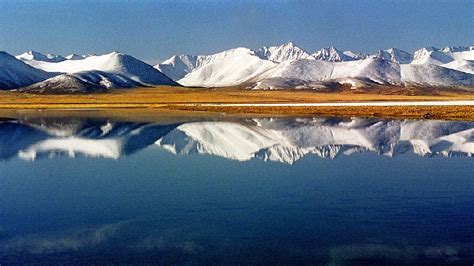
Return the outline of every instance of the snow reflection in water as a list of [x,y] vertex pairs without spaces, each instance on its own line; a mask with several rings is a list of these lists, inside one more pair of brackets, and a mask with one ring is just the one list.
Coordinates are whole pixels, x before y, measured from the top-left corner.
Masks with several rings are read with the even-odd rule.
[[147,123],[115,122],[104,119],[64,120],[51,120],[31,121],[13,120],[0,123],[0,157],[5,160],[15,156],[27,160],[34,160],[39,157],[49,156],[57,154],[66,154],[70,157],[81,155],[116,159],[154,145],[176,154],[208,154],[241,161],[260,159],[267,161],[275,161],[291,164],[310,153],[325,158],[333,158],[342,154],[348,155],[358,152],[370,151],[381,155],[392,156],[405,153],[413,153],[423,156],[441,155],[446,156],[471,156],[474,152],[474,122],[410,120],[350,119],[335,119],[307,118],[309,119],[250,119],[238,121],[208,121],[161,124]]

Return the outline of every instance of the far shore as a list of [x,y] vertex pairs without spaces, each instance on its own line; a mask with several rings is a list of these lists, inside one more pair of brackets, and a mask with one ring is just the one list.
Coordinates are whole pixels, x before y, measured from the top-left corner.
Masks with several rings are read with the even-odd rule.
[[274,117],[295,116],[352,117],[356,116],[365,117],[456,120],[465,120],[474,121],[474,93],[444,90],[440,91],[431,88],[426,94],[414,89],[389,88],[385,90],[371,91],[359,91],[347,90],[336,92],[322,92],[289,90],[267,91],[256,91],[233,88],[221,88],[215,89],[172,87],[164,87],[122,90],[106,93],[76,94],[33,94],[4,91],[0,92],[0,117],[11,117],[23,113],[48,113],[52,114],[71,113],[83,111],[113,115],[118,117],[151,120],[155,117],[165,116],[208,117],[246,117],[259,116]]

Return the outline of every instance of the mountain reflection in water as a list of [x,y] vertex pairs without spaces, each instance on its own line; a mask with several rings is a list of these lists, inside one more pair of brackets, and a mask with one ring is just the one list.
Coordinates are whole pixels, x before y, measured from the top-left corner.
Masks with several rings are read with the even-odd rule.
[[312,154],[325,158],[334,158],[341,154],[348,155],[361,152],[373,152],[380,155],[391,156],[406,153],[413,153],[422,156],[471,156],[474,152],[474,122],[411,120],[391,120],[352,118],[353,119],[321,118],[287,119],[246,119],[235,121],[207,121],[161,124],[153,123],[119,122],[106,119],[53,119],[36,119],[12,120],[0,122],[0,158],[6,160],[17,156],[22,159],[29,160],[63,154],[73,158],[79,155],[115,159],[129,155],[151,146],[159,147],[175,154],[207,154],[242,161],[257,159],[292,164],[304,156]]

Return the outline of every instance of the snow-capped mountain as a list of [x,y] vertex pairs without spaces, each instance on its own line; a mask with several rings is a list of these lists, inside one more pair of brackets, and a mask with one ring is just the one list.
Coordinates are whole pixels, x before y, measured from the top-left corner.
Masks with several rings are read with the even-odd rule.
[[19,90],[40,93],[56,93],[79,92],[94,92],[105,91],[111,88],[128,88],[142,86],[144,85],[133,80],[126,76],[120,74],[116,74],[100,71],[86,71],[69,74],[62,74],[51,78],[41,82],[36,83]]
[[292,42],[288,42],[290,43],[283,44],[279,46],[265,47],[260,48],[254,53],[260,58],[277,62],[282,62],[291,60],[312,59],[316,59],[305,51],[297,46]]
[[405,65],[401,65],[401,72],[402,80],[407,84],[417,84],[421,85],[442,86],[465,86],[470,87],[474,86],[474,74],[472,74],[432,64],[409,64]]
[[5,52],[0,52],[0,90],[9,89],[14,89],[20,87],[27,86],[32,84],[46,79],[54,75],[54,74],[43,71],[32,67],[15,58],[15,57]]
[[85,58],[89,56],[85,55],[82,55],[74,54],[75,53],[71,54],[65,57],[65,59],[70,60],[80,60]]
[[440,50],[444,51],[442,52],[450,53],[465,52],[472,51],[474,50],[474,46],[459,46],[455,47],[453,46],[449,46],[451,47],[446,47]]
[[414,53],[414,59],[411,64],[422,65],[436,65],[451,69],[457,70],[463,72],[474,74],[474,45],[469,47],[447,47],[440,49],[433,47],[429,47],[418,50]]
[[417,64],[431,64],[440,65],[448,63],[454,60],[453,57],[437,48],[431,47],[426,47],[416,51],[414,54],[414,58],[412,63]]
[[344,51],[343,54],[353,59],[354,60],[358,60],[365,59],[369,57],[370,56],[365,54],[359,53],[358,53],[348,50],[349,51]]
[[176,81],[181,79],[194,70],[200,65],[204,58],[202,56],[184,55],[180,55],[178,56],[174,56],[167,60],[159,64],[154,67],[163,73],[170,78]]
[[288,61],[280,64],[271,71],[267,72],[268,76],[264,78],[276,78],[299,79],[307,81],[322,81],[343,79],[350,78],[354,78],[371,81],[380,84],[397,84],[401,83],[401,78],[399,65],[385,60],[369,58],[364,60],[335,63],[317,60],[308,60]]
[[263,60],[267,60],[277,62],[281,62],[289,60],[314,59],[313,57],[302,49],[298,47],[290,41],[289,43],[283,44],[279,46],[263,47],[255,51],[249,49],[243,48],[232,49],[227,51],[210,55],[184,55],[174,56],[154,66],[159,70],[172,79],[177,81],[183,78],[188,74],[199,68],[203,67],[207,64],[230,60],[237,60],[234,58],[242,53],[251,54]]
[[[334,61],[339,61],[344,60],[353,62],[354,59],[344,54],[333,47],[327,49],[328,53],[328,57],[322,56],[325,54],[322,49],[319,59],[310,55],[299,48],[292,43],[287,44],[275,47],[265,48],[255,51],[245,48],[232,49],[227,51],[206,57],[202,56],[197,57],[197,60],[191,61],[195,64],[181,64],[187,73],[182,79],[178,80],[179,83],[188,86],[203,86],[207,87],[220,86],[231,86],[251,83],[261,81],[270,78],[289,78],[310,81],[323,81],[335,78],[340,78],[359,77],[363,79],[377,80],[377,83],[383,84],[390,83],[392,79],[385,80],[374,77],[374,73],[378,71],[379,75],[391,76],[391,73],[380,73],[384,70],[377,70],[371,69],[366,73],[362,73],[363,69],[367,69],[368,62],[361,61],[352,65],[342,65],[330,64]],[[173,61],[173,64],[177,65],[177,60],[184,57],[174,57],[167,62]],[[336,70],[335,75],[330,75],[335,68]],[[159,69],[164,69],[164,65],[159,65]],[[400,78],[394,80],[399,83]],[[165,66],[171,67],[169,63]],[[343,74],[350,72],[347,76]]]
[[44,55],[44,54],[34,51],[29,51],[15,57],[18,59],[23,60],[31,60],[49,62],[58,62],[66,60],[66,58],[62,56],[53,54],[48,54]]
[[324,158],[334,158],[342,154],[347,155],[362,152],[371,152],[386,156],[394,156],[406,153],[413,153],[422,156],[474,156],[474,123],[447,121],[361,119],[337,119],[307,118],[305,119],[250,119],[238,121],[209,121],[169,124],[116,122],[99,119],[79,119],[75,120],[51,119],[36,121],[31,119],[6,121],[0,122],[0,159],[5,160],[15,157],[27,160],[32,160],[57,155],[99,157],[114,159],[129,155],[153,145],[160,147],[174,154],[206,154],[241,161],[257,159],[291,164],[308,155],[314,155]]
[[270,60],[262,59],[252,50],[245,48],[236,48],[219,53],[205,58],[199,67],[178,81],[181,84],[187,86],[203,86],[207,87],[220,86],[229,86],[243,84],[255,78],[278,65],[278,63]]
[[[187,56],[173,57],[156,67],[175,77],[183,77],[177,80],[181,84],[189,86],[217,87],[222,86],[236,86],[241,85],[257,89],[300,88],[306,89],[324,87],[328,84],[321,83],[345,83],[354,86],[367,87],[378,84],[387,84],[401,86],[408,84],[413,85],[453,86],[474,87],[473,79],[474,69],[474,47],[448,47],[443,49],[431,48],[423,48],[413,54],[394,48],[381,50],[372,55],[365,55],[348,51],[342,52],[334,47],[324,48],[311,55],[291,43],[278,46],[262,48],[256,51],[244,48],[233,49],[209,56]],[[422,65],[425,67],[409,67],[405,65]],[[435,65],[440,67],[431,67]]]
[[[413,54],[394,48],[379,51],[371,55],[366,55],[349,51],[342,52],[332,46],[320,50],[313,54],[308,53],[291,42],[277,46],[265,47],[255,50],[241,47],[210,55],[185,55],[175,56],[153,67],[131,56],[115,52],[103,55],[82,55],[72,54],[66,57],[50,54],[45,55],[31,50],[16,57],[33,68],[15,76],[18,71],[8,64],[4,64],[0,81],[5,89],[29,86],[23,89],[38,92],[96,91],[112,88],[124,88],[151,85],[178,85],[206,87],[239,86],[256,89],[298,88],[303,89],[329,89],[345,84],[357,87],[369,88],[378,85],[413,86],[458,86],[463,89],[472,90],[474,86],[474,46],[460,47],[446,47],[441,49],[430,47],[420,49]],[[29,77],[30,72],[37,72]],[[40,83],[32,85],[35,81]]]
[[474,74],[474,60],[470,60],[458,59],[459,60],[454,60],[448,63],[441,65],[443,67],[456,70],[467,73]]
[[[314,89],[319,87],[323,84],[313,82],[319,82],[332,81],[341,84],[351,84],[353,88],[362,87],[369,87],[374,84],[406,85],[431,86],[463,86],[472,88],[474,85],[474,76],[469,68],[464,72],[458,70],[431,64],[399,64],[386,60],[378,58],[369,58],[363,60],[335,63],[331,62],[302,60],[296,61],[289,61],[281,64],[277,67],[267,72],[268,76],[263,76],[253,87],[259,89],[265,89],[286,88],[285,84],[289,80],[302,88]],[[472,64],[465,67],[472,67]]]
[[329,46],[331,47],[323,48],[313,54],[313,56],[316,60],[320,60],[332,62],[338,62],[351,61],[355,59],[345,54],[337,49],[333,46]]
[[447,47],[440,49],[433,47],[428,47],[422,48],[414,52],[414,59],[413,63],[418,64],[424,64],[428,63],[433,64],[440,65],[449,63],[455,60],[466,60],[470,61],[474,60],[474,46],[467,47]]
[[31,87],[34,91],[40,88],[46,88],[52,84],[54,90],[63,87],[63,89],[67,88],[71,90],[78,91],[88,86],[92,89],[97,88],[117,88],[152,85],[176,85],[178,84],[153,67],[131,56],[117,52],[113,52],[108,54],[97,56],[88,56],[81,59],[76,57],[58,62],[53,62],[37,60],[21,59],[26,63],[36,68],[49,72],[68,74],[55,77],[51,80],[45,80],[40,84],[36,84]]
[[412,62],[414,56],[411,54],[405,51],[395,48],[391,48],[384,50],[380,50],[375,54],[372,57],[384,59],[395,63],[404,64],[408,64]]

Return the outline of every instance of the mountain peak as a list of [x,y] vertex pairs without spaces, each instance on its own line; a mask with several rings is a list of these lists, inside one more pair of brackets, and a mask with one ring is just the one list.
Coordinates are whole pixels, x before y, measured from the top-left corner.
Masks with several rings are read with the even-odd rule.
[[474,49],[474,46],[449,46],[442,49],[440,50],[443,52],[449,53],[458,52],[462,52],[469,51]]
[[46,59],[46,57],[45,55],[41,53],[36,51],[31,50],[26,52],[25,52],[17,56],[17,58],[21,59],[32,60]]
[[115,50],[105,55],[113,56],[120,55],[124,55],[124,54],[118,51]]
[[313,55],[316,60],[320,60],[324,61],[335,62],[352,61],[353,59],[337,49],[337,48],[333,46],[329,46],[321,49],[315,53]]
[[369,56],[368,55],[357,52],[352,52],[354,51],[347,50],[342,53],[350,57],[354,60],[358,60],[365,59]]
[[310,59],[314,59],[311,55],[296,45],[292,42],[287,42],[289,43],[282,44],[278,46],[267,47],[263,47],[254,52],[260,58],[277,62],[281,62],[291,60]]
[[389,48],[384,50],[380,50],[375,54],[371,57],[377,58],[384,59],[395,63],[406,64],[410,63],[413,59],[413,55],[412,54],[397,48]]
[[46,54],[46,55],[36,51],[30,50],[32,51],[28,51],[22,54],[17,56],[16,58],[22,60],[32,60],[50,62],[58,62],[66,60],[65,58],[59,55],[51,54]]
[[279,46],[283,47],[296,47],[296,44],[294,42],[290,41],[290,42],[282,44],[282,45]]
[[76,53],[73,53],[65,57],[68,60],[80,60],[86,58],[87,56],[75,54]]
[[454,59],[448,54],[435,47],[424,47],[414,52],[414,58],[413,62],[417,64],[437,64],[435,65],[445,64],[450,62]]

